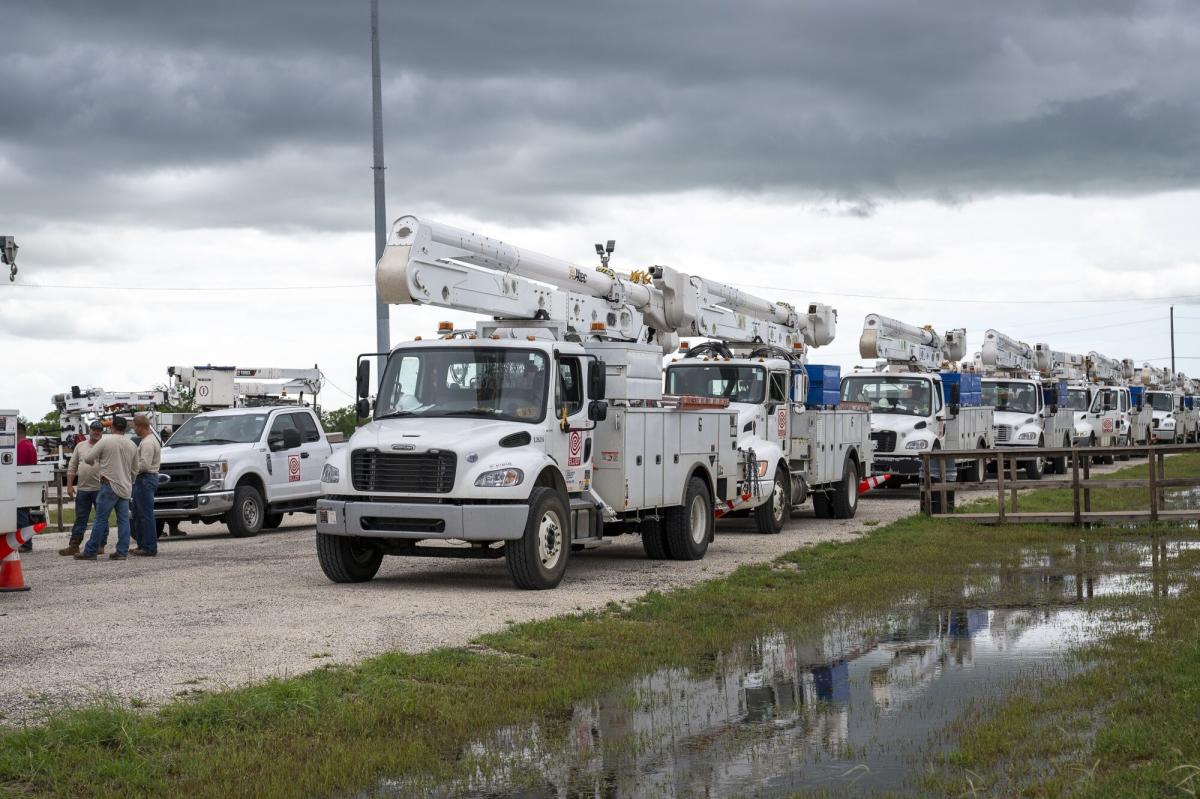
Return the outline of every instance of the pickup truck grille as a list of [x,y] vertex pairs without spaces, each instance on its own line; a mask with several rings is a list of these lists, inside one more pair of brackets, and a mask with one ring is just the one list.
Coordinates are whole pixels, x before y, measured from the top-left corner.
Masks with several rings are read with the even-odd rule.
[[157,491],[158,497],[198,493],[209,480],[209,471],[207,467],[203,467],[197,462],[175,463],[164,463],[160,463],[160,473],[170,476],[169,482],[160,484]]
[[354,488],[359,491],[373,491],[434,494],[450,492],[453,488],[456,472],[457,458],[454,452],[406,453],[385,453],[368,450],[356,450],[351,455],[351,477]]
[[1158,429],[1160,425],[1160,419],[1155,418],[1152,422],[1152,426],[1154,429]]
[[995,439],[995,443],[1002,443],[1009,442],[1012,437],[1012,427],[1008,425],[994,425]]
[[879,453],[889,453],[894,451],[896,446],[897,434],[893,431],[877,431],[871,433],[871,439],[875,445],[875,451]]

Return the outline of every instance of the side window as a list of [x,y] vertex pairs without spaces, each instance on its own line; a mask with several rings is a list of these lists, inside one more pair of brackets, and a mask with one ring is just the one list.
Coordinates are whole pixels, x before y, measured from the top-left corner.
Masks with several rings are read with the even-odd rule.
[[294,414],[288,413],[282,413],[276,417],[272,423],[268,437],[268,441],[278,440],[282,441],[284,429],[295,429],[295,424],[293,420]]
[[558,388],[556,408],[560,410],[565,404],[568,415],[573,415],[583,408],[583,389],[580,362],[578,358],[564,358],[558,361]]
[[301,432],[303,441],[308,442],[319,442],[321,439],[321,435],[316,423],[311,415],[306,413],[295,413],[290,415],[292,415],[296,424]]
[[769,402],[774,403],[779,403],[786,402],[787,398],[787,374],[783,372],[772,372],[770,376],[769,397]]

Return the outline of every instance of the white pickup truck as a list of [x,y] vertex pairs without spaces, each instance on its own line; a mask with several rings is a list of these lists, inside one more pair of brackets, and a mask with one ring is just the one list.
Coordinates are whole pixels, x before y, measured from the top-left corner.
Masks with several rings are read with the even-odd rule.
[[304,406],[238,408],[201,413],[186,421],[163,446],[160,471],[170,479],[160,485],[155,501],[155,514],[160,533],[169,523],[175,532],[180,522],[225,523],[233,537],[248,537],[279,526],[285,514],[295,512],[314,512],[316,501],[321,494],[321,474],[327,457],[342,444],[331,443],[313,410]]

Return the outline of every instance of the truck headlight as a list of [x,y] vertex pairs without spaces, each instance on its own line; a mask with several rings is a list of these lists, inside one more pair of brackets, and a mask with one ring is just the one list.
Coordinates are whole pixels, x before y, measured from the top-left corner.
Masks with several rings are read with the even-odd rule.
[[324,465],[321,477],[321,482],[335,484],[340,481],[340,470],[335,466],[328,463]]
[[228,463],[221,461],[218,462],[204,462],[200,463],[200,467],[208,470],[208,481],[201,490],[205,491],[221,490],[223,487],[224,478],[228,471]]
[[758,460],[757,463],[757,476],[761,478],[766,476],[769,464],[767,460]]
[[1038,432],[1034,432],[1026,432],[1019,434],[1018,439],[1024,441],[1029,441],[1036,440],[1038,436]]
[[523,471],[514,467],[483,472],[475,481],[475,487],[509,487],[519,485],[523,480]]
[[916,439],[908,441],[905,445],[905,449],[910,450],[923,450],[928,448],[929,442],[924,439]]

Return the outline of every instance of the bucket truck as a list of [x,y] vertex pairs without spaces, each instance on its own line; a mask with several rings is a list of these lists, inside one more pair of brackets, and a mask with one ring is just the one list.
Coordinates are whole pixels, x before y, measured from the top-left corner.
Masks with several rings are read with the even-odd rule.
[[505,559],[512,581],[521,588],[549,589],[560,583],[572,552],[601,545],[609,535],[638,532],[649,558],[702,559],[715,530],[715,510],[733,500],[750,464],[738,453],[738,416],[723,399],[663,395],[662,357],[678,348],[678,330],[713,336],[743,316],[756,316],[766,344],[784,345],[768,322],[789,315],[785,309],[662,266],[621,276],[606,265],[610,242],[599,268],[590,269],[447,225],[405,215],[394,223],[375,274],[378,293],[388,303],[429,305],[490,316],[468,331],[444,322],[438,338],[400,343],[387,356],[371,413],[370,355],[360,356],[357,379],[360,416],[374,416],[324,465],[324,496],[317,504],[317,553],[324,573],[336,583],[371,580],[385,555]]
[[310,369],[221,367],[209,365],[192,367],[174,366],[168,367],[169,391],[173,400],[177,401],[186,391],[201,410],[212,410],[225,408],[294,405],[304,405],[306,392],[314,404],[322,386],[323,375],[316,365]]
[[[1077,446],[1106,447],[1125,446],[1131,442],[1135,410],[1128,383],[1134,376],[1133,362],[1129,359],[1115,360],[1092,350],[1088,355],[1086,361],[1087,374],[1091,384],[1090,402],[1086,411],[1076,415],[1073,443]],[[1112,463],[1114,457],[1110,455],[1101,455],[1096,458],[1102,462]]]
[[[837,369],[833,367],[808,367],[806,348],[830,343],[834,335],[837,311],[820,304],[811,304],[805,318],[789,312],[781,333],[785,346],[763,345],[764,338],[749,331],[727,331],[719,339],[688,348],[666,368],[666,393],[725,399],[738,414],[739,450],[755,468],[738,480],[737,500],[718,515],[753,513],[759,532],[779,533],[790,514],[810,497],[817,518],[850,518],[856,513],[859,481],[869,474],[871,462],[870,415],[864,408],[820,406],[837,406]],[[832,403],[821,402],[818,388],[808,386],[810,368],[820,375],[834,374]]]
[[60,429],[60,442],[63,452],[69,454],[77,443],[86,437],[90,423],[97,420],[105,421],[118,414],[144,414],[149,418],[152,429],[161,436],[165,430],[183,423],[192,414],[166,413],[157,409],[168,401],[165,392],[159,389],[128,392],[110,392],[100,388],[81,389],[74,385],[69,392],[53,395],[52,402],[59,413]]
[[1190,418],[1185,391],[1186,379],[1179,375],[1172,375],[1169,369],[1147,365],[1138,369],[1135,382],[1143,387],[1145,404],[1152,409],[1152,434],[1154,442],[1169,443],[1184,443],[1196,432]]
[[[920,453],[942,449],[963,450],[989,448],[993,440],[993,414],[991,408],[981,405],[978,374],[957,371],[956,364],[965,356],[965,329],[953,329],[941,336],[928,327],[919,327],[872,313],[865,318],[859,353],[865,358],[880,358],[873,372],[858,371],[841,379],[841,401],[868,403],[871,411],[872,438],[876,447],[873,460],[875,472],[892,475],[892,482],[916,482],[921,476]],[[954,465],[968,470],[966,476],[979,479],[979,461],[965,460]]]
[[[1050,359],[1041,357],[1051,352],[1045,344],[1035,348],[993,329],[986,331],[979,362],[982,373],[982,404],[993,407],[994,421],[994,438],[996,446],[1013,447],[1071,447],[1074,415],[1066,405],[1067,383],[1065,378],[1055,377]],[[1047,460],[1041,457],[1019,462],[1029,479],[1040,479],[1044,471],[1065,474],[1067,458],[1063,457]]]
[[53,479],[54,471],[52,465],[44,464],[17,466],[17,436],[18,410],[0,409],[0,536],[9,536],[10,548],[16,548],[10,534],[17,530],[17,508],[40,508],[39,516],[44,520],[48,483]]

